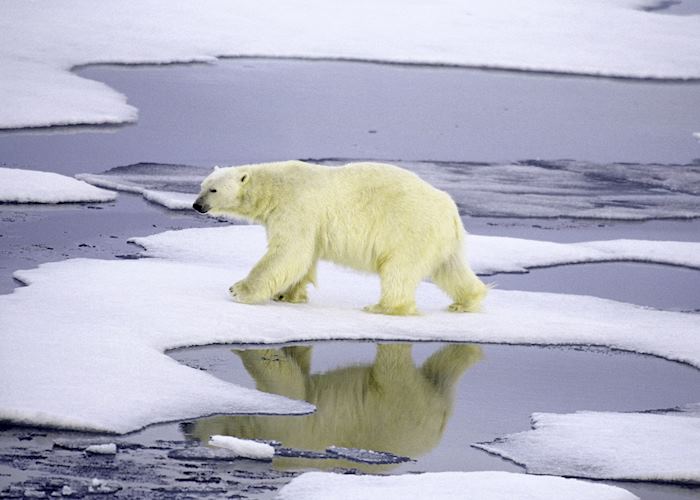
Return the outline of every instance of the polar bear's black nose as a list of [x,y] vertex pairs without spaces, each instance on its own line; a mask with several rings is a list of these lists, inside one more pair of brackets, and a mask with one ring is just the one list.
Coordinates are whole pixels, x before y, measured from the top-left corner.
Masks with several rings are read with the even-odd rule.
[[206,211],[203,206],[203,205],[197,202],[196,201],[193,205],[193,209],[201,213],[205,213]]

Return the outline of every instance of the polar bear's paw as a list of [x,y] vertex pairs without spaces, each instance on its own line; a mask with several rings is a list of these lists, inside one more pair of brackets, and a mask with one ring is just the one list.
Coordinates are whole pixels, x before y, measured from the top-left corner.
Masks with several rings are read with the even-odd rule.
[[228,289],[232,299],[236,302],[247,304],[251,304],[259,302],[251,291],[250,288],[245,281],[239,281],[233,285]]
[[467,304],[459,303],[454,303],[448,306],[448,311],[461,313],[478,312],[480,309],[480,304],[478,303]]
[[407,305],[393,306],[386,306],[381,304],[378,304],[367,306],[363,308],[363,311],[376,314],[380,314],[401,316],[418,315],[418,312],[414,304]]
[[308,303],[308,297],[307,293],[305,289],[296,289],[275,295],[273,298],[274,301],[282,302],[295,303]]

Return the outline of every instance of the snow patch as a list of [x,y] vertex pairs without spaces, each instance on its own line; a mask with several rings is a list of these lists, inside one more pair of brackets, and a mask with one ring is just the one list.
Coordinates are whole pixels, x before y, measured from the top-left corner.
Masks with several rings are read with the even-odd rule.
[[47,204],[81,202],[105,202],[115,200],[117,193],[98,188],[85,182],[51,172],[28,170],[0,167],[0,203],[38,203]]
[[488,443],[479,443],[474,446],[524,465],[530,474],[551,474],[599,479],[656,481],[700,484],[700,420],[697,413],[689,411],[666,414],[597,412],[579,412],[571,414],[536,413],[532,415],[532,430],[505,436]]
[[245,276],[266,247],[263,227],[233,226],[222,228],[173,231],[135,240],[154,258],[125,261],[76,259],[44,264],[35,269],[14,273],[27,286],[0,297],[0,330],[4,339],[0,355],[0,419],[26,424],[125,433],[153,423],[227,413],[308,413],[314,409],[309,404],[238,387],[198,370],[183,366],[163,353],[169,348],[216,343],[281,343],[290,341],[336,339],[429,340],[539,344],[598,345],[660,356],[700,367],[700,315],[659,311],[592,297],[557,294],[492,290],[480,314],[447,313],[448,298],[430,282],[419,285],[417,299],[422,317],[392,317],[362,313],[361,307],[376,301],[379,294],[378,278],[320,262],[317,278],[322,288],[310,290],[310,303],[297,305],[278,303],[251,306],[231,302],[227,290],[233,282]]
[[464,498],[467,491],[469,497],[481,500],[549,500],[553,499],[600,500],[639,500],[636,496],[624,489],[617,487],[564,478],[488,471],[490,472],[448,472],[398,475],[389,476],[352,475],[321,472],[307,472],[295,478],[280,490],[278,498],[284,499],[327,500],[353,500],[359,498],[366,500],[411,500]]
[[272,460],[275,452],[275,448],[269,444],[258,442],[251,440],[242,439],[231,436],[214,435],[209,438],[208,445],[216,447],[223,448],[232,452],[237,456],[257,460]]
[[240,0],[233,7],[227,0],[204,0],[197,2],[154,0],[107,0],[96,4],[89,0],[65,0],[50,3],[10,2],[4,5],[0,28],[3,35],[3,49],[0,53],[0,103],[0,128],[12,128],[79,124],[109,124],[136,121],[138,111],[126,102],[126,97],[101,83],[81,78],[69,72],[72,67],[93,63],[142,63],[211,62],[218,56],[294,57],[344,59],[495,68],[636,78],[683,79],[700,78],[700,33],[696,16],[665,16],[641,10],[654,4],[644,0],[617,0],[581,2],[574,0],[537,0],[528,3],[528,9],[519,8],[510,0],[469,3],[458,0],[405,2],[400,0],[337,2],[318,0]]

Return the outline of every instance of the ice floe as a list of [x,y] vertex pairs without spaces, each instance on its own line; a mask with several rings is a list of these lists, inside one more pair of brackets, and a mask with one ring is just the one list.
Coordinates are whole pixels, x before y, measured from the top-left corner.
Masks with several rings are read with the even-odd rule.
[[360,308],[375,301],[379,292],[379,279],[321,262],[318,271],[319,288],[310,290],[310,304],[295,305],[280,303],[252,306],[234,303],[228,298],[228,286],[245,275],[265,250],[264,230],[257,226],[231,226],[223,228],[173,231],[135,240],[151,258],[125,261],[76,259],[44,264],[35,269],[15,272],[16,278],[28,285],[0,298],[0,333],[3,347],[0,351],[0,419],[47,426],[126,432],[154,423],[219,413],[298,413],[312,411],[312,405],[242,388],[180,364],[163,353],[168,348],[225,342],[277,343],[302,340],[343,339],[414,340],[446,340],[501,343],[598,345],[660,356],[700,367],[700,315],[659,311],[592,297],[492,290],[481,314],[456,314],[445,311],[449,299],[431,283],[420,284],[417,302],[424,315],[416,317],[392,317],[363,313]]
[[467,497],[482,500],[549,500],[553,499],[600,500],[634,500],[639,498],[628,491],[618,487],[572,479],[488,471],[490,472],[448,472],[398,475],[390,476],[355,475],[320,472],[307,472],[295,478],[280,490],[278,498],[287,499],[325,500],[330,498],[338,500],[353,500],[357,498],[368,500],[454,499]]
[[472,445],[524,465],[529,473],[558,475],[602,479],[658,481],[700,484],[700,419],[697,414],[691,411],[660,414],[646,413],[580,412],[569,414],[536,413],[532,415],[532,430],[509,435],[488,443],[481,443]]
[[258,460],[271,460],[275,452],[275,448],[268,444],[251,440],[241,439],[232,436],[214,435],[209,438],[208,445],[225,449],[240,457]]
[[4,35],[0,63],[4,70],[0,79],[0,127],[9,128],[75,124],[99,124],[135,121],[138,113],[123,95],[99,82],[83,79],[69,72],[72,67],[93,63],[137,63],[210,62],[217,56],[254,56],[346,59],[510,69],[636,78],[684,79],[700,78],[700,33],[697,16],[669,16],[643,10],[658,3],[654,0],[600,0],[583,3],[573,0],[536,0],[523,9],[509,0],[469,3],[458,0],[402,2],[398,0],[341,2],[317,0],[242,0],[233,6],[224,0],[207,0],[194,4],[180,0],[115,1],[64,0],[47,5],[30,2],[11,2],[4,6],[0,29]]
[[105,202],[115,200],[117,195],[115,192],[99,188],[82,181],[58,174],[48,172],[0,167],[0,203],[38,203],[47,204],[81,202]]
[[[562,217],[635,220],[659,218],[689,218],[700,217],[700,164],[678,165],[595,163],[565,160],[553,161],[525,161],[511,164],[410,162],[392,162],[416,173],[435,186],[448,192],[455,200],[463,214],[474,216],[522,217]],[[116,167],[100,174],[79,174],[78,178],[100,187],[140,193],[153,202],[174,209],[189,209],[203,179],[211,169],[192,166],[145,163]],[[320,160],[319,163],[333,165],[346,162]]]

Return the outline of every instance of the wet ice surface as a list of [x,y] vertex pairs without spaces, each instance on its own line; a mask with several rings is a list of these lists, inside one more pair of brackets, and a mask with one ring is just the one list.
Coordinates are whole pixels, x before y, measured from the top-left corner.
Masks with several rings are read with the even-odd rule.
[[[563,160],[559,161],[525,161],[504,165],[499,164],[410,162],[392,162],[416,173],[433,185],[450,193],[463,215],[487,217],[570,217],[590,219],[613,219],[636,220],[663,218],[689,218],[700,217],[700,164],[686,165],[597,164],[587,162]],[[101,174],[80,174],[78,178],[101,187],[141,193],[152,202],[176,209],[190,209],[201,182],[211,169],[192,166],[141,163],[111,169]],[[338,161],[319,160],[321,164],[338,165]]]

